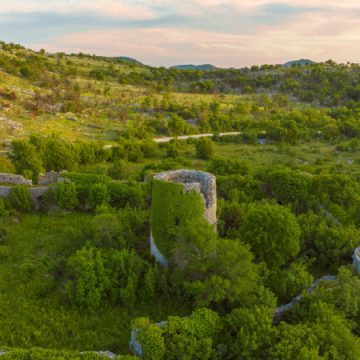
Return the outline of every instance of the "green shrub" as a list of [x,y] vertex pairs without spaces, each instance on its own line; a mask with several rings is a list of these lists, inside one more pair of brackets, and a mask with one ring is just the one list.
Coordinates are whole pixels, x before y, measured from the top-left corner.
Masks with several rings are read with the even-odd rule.
[[72,182],[76,184],[87,185],[97,183],[106,183],[112,180],[107,175],[97,174],[78,173],[72,172],[65,172],[67,173],[62,173],[62,176],[71,180],[71,182]]
[[255,203],[250,205],[245,214],[243,223],[240,230],[241,239],[249,244],[256,255],[258,261],[263,261],[271,268],[275,268],[279,267],[295,257],[300,252],[300,227],[296,217],[288,208],[263,202],[261,203]]
[[5,198],[0,197],[0,216],[5,216],[9,213],[8,212],[6,208],[6,203],[4,199]]
[[78,200],[77,196],[76,185],[73,183],[61,182],[57,184],[57,205],[61,208],[67,210],[74,210],[78,205]]
[[213,142],[210,138],[204,137],[199,139],[198,139],[195,144],[196,152],[196,156],[201,159],[208,160],[206,159],[210,159],[214,156],[215,150],[214,144]]
[[94,245],[100,248],[114,248],[121,247],[122,243],[121,234],[121,224],[117,215],[105,213],[95,216],[92,222],[92,233],[93,241]]
[[233,159],[215,159],[210,162],[208,169],[208,171],[215,174],[216,175],[242,175],[244,176],[249,174],[249,167],[247,163],[241,160]]
[[[91,352],[80,352],[64,350],[58,350],[35,348],[29,349],[8,349],[6,353],[1,356],[3,360],[56,360],[103,360],[105,356]],[[119,355],[115,357],[115,360],[136,360],[137,358],[133,356],[127,355],[123,356]]]
[[99,183],[97,184],[93,184],[89,186],[88,201],[89,206],[94,210],[97,206],[104,205],[108,204],[109,200],[109,195],[107,186],[108,185]]
[[144,208],[145,204],[145,198],[146,194],[145,189],[146,185],[139,183],[130,183],[112,182],[108,184],[109,198],[111,206],[118,208],[124,208],[127,206],[134,208]]
[[8,200],[10,207],[16,210],[23,212],[29,212],[32,210],[33,206],[33,200],[30,192],[28,188],[24,185],[15,185],[12,189],[9,196]]
[[118,180],[123,178],[125,174],[126,165],[126,161],[124,160],[116,160],[111,167],[110,167],[108,172],[110,177],[111,177]]
[[133,328],[138,330],[137,339],[140,343],[142,348],[142,359],[147,360],[160,360],[164,359],[165,353],[165,348],[163,335],[163,330],[155,324],[151,324],[148,318],[137,318],[133,323]]
[[109,281],[105,271],[102,257],[100,251],[94,248],[90,248],[88,249],[84,247],[76,252],[73,256],[68,259],[67,268],[70,280],[66,284],[66,291],[69,297],[79,306],[86,309],[93,310],[97,308],[100,304],[101,300],[108,285]]

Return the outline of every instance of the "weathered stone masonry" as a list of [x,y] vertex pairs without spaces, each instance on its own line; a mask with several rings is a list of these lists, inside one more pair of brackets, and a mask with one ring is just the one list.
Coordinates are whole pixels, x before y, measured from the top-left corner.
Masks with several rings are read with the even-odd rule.
[[[38,209],[40,205],[40,202],[42,198],[48,189],[48,186],[39,186],[37,187],[28,187],[28,189],[32,197],[36,209]],[[11,192],[13,187],[11,186],[0,186],[0,196],[6,198],[9,196]]]
[[48,185],[58,182],[65,181],[65,179],[61,177],[60,173],[54,172],[50,172],[40,176],[39,179],[39,186],[33,186],[32,180],[26,180],[23,176],[14,174],[4,173],[0,173],[0,183],[7,184],[10,185],[0,185],[0,196],[6,198],[9,196],[12,190],[13,186],[18,185],[26,185],[31,195],[35,205],[35,208],[39,208],[41,200],[44,195],[48,189]]
[[[204,203],[204,218],[211,224],[216,224],[217,220],[216,213],[217,208],[216,185],[216,179],[214,175],[205,172],[192,170],[174,170],[160,173],[154,176],[154,180],[173,182],[183,185],[184,191],[186,193],[194,190],[200,194]],[[150,251],[151,253],[159,263],[166,267],[168,263],[166,259],[156,245],[154,238],[150,230]]]
[[216,190],[216,179],[214,175],[205,172],[192,170],[174,170],[160,173],[154,176],[154,180],[159,180],[172,182],[182,184],[184,187],[184,191],[186,192],[194,190],[201,194],[204,200],[205,212],[204,216],[210,224],[216,224],[217,219],[216,216],[217,203]]
[[0,173],[0,183],[10,184],[17,185],[32,185],[32,180],[28,180],[23,177],[24,176],[14,174],[4,173]]
[[358,249],[355,249],[353,257],[353,263],[355,267],[357,272],[360,274],[360,247],[356,248]]

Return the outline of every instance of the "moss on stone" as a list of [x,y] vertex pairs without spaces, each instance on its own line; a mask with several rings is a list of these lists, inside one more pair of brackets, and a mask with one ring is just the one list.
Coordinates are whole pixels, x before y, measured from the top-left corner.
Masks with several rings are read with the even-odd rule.
[[151,230],[155,241],[158,248],[167,259],[170,256],[175,244],[178,231],[181,226],[188,221],[203,217],[205,212],[204,201],[199,193],[194,190],[185,193],[183,184],[159,180],[154,180],[153,185],[152,199],[151,216]]

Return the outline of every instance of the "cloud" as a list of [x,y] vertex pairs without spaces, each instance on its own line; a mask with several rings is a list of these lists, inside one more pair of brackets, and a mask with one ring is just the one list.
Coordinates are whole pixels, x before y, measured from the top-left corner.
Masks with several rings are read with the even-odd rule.
[[168,0],[1,0],[0,15],[0,37],[6,41],[18,42],[34,48],[42,47],[54,51],[87,52],[102,55],[129,55],[152,65],[168,65],[185,62],[204,63],[212,62],[220,66],[239,66],[264,63],[278,63],[298,57],[308,57],[318,61],[332,58],[339,61],[358,61],[360,54],[358,45],[360,38],[360,2],[356,0],[290,0],[186,0],[180,1]]
[[219,66],[236,67],[267,63],[283,63],[290,59],[309,57],[316,61],[324,61],[330,58],[343,62],[350,61],[355,61],[360,58],[360,49],[353,46],[360,42],[360,27],[355,17],[351,23],[346,17],[334,19],[330,33],[327,29],[328,25],[326,21],[317,15],[300,17],[297,23],[289,27],[284,24],[276,26],[268,25],[261,26],[253,33],[243,35],[223,33],[197,29],[174,29],[164,28],[142,29],[110,29],[73,34],[59,37],[52,48],[53,51],[67,50],[73,52],[83,51],[111,56],[129,55],[151,65],[172,65],[180,63],[213,63]]
[[124,1],[112,0],[3,0],[0,9],[0,14],[13,13],[29,13],[50,13],[48,12],[65,14],[84,13],[91,13],[99,15],[106,15],[112,17],[120,16],[124,18],[132,19],[145,18],[152,18],[157,16],[156,12],[152,11],[149,7],[144,4],[137,4]]

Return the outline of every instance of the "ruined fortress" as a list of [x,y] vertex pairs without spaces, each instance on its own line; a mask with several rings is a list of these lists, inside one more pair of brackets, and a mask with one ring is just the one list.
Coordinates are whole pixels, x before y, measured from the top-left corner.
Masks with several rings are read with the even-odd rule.
[[160,173],[154,176],[154,180],[159,180],[177,183],[183,185],[184,192],[188,192],[194,190],[200,194],[204,202],[204,206],[205,210],[204,216],[210,224],[216,224],[217,219],[216,216],[217,205],[216,184],[216,179],[214,175],[205,172],[192,170],[174,170]]
[[[200,194],[203,203],[204,215],[205,219],[211,224],[216,224],[217,219],[216,215],[217,205],[216,184],[216,180],[215,176],[209,173],[193,170],[175,170],[159,173],[154,176],[154,181],[162,181],[179,184],[183,186],[183,191],[184,195],[189,192],[194,191]],[[164,266],[168,265],[167,260],[158,248],[156,244],[156,240],[153,236],[152,231],[150,231],[150,248],[151,254],[155,257],[158,262]],[[162,204],[165,208],[169,205],[166,201]]]
[[353,264],[358,274],[359,273],[360,275],[360,247],[356,248],[358,249],[355,249],[353,256]]
[[34,202],[36,208],[40,207],[40,202],[42,198],[48,189],[49,185],[64,180],[58,172],[50,172],[43,175],[39,176],[38,185],[34,187],[32,180],[25,179],[22,175],[19,175],[7,173],[0,173],[0,196],[5,198],[9,196],[12,190],[13,186],[18,185],[23,185],[27,186]]
[[26,179],[21,175],[12,174],[8,173],[0,173],[0,183],[4,184],[19,185],[32,185],[32,180],[28,180]]

